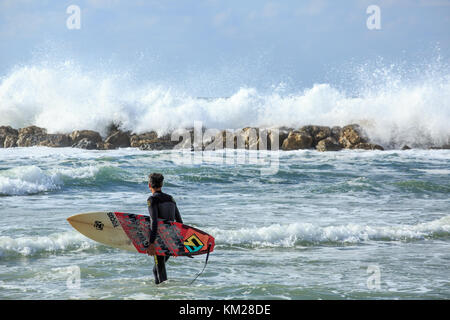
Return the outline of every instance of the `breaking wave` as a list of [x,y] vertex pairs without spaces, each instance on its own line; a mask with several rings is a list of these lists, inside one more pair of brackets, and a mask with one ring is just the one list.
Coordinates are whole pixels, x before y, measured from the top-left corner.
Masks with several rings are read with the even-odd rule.
[[0,236],[0,257],[11,256],[31,256],[46,253],[54,253],[60,251],[68,251],[89,249],[96,246],[95,242],[89,240],[84,236],[76,232],[67,232],[63,233],[57,233],[47,236],[30,236],[14,238],[7,236]]
[[[450,236],[450,215],[440,219],[415,225],[383,226],[382,227],[352,224],[322,227],[308,223],[295,223],[287,225],[274,224],[266,227],[256,228],[243,228],[236,230],[226,230],[214,228],[207,231],[215,237],[217,245],[263,247],[293,247],[297,245],[316,245],[329,244],[333,245],[354,244],[370,241],[410,241],[431,238],[441,238]],[[48,253],[55,253],[63,251],[72,251],[85,250],[97,247],[99,244],[76,232],[57,233],[47,236],[29,236],[14,238],[7,236],[0,236],[0,256],[33,256]]]
[[270,247],[292,247],[298,245],[331,244],[354,244],[371,241],[409,241],[429,238],[450,237],[450,215],[440,219],[415,225],[381,226],[375,226],[352,224],[322,227],[309,223],[293,223],[288,225],[274,224],[266,227],[256,228],[243,228],[235,230],[210,229],[210,233],[216,237],[216,244],[243,246]]
[[46,174],[43,170],[36,166],[26,166],[24,167],[19,167],[7,170],[1,172],[0,179],[0,195],[19,195],[34,194],[42,192],[56,190],[60,188],[62,184],[62,182],[58,176]]
[[448,143],[450,115],[450,68],[439,61],[417,67],[415,71],[389,66],[360,67],[348,72],[356,75],[349,85],[356,86],[347,90],[329,83],[319,83],[304,89],[296,88],[287,93],[277,87],[268,92],[262,92],[255,88],[240,88],[228,97],[200,98],[183,91],[149,82],[138,83],[125,73],[115,74],[109,72],[87,71],[71,61],[55,65],[39,64],[17,67],[0,79],[0,125],[10,125],[17,128],[29,125],[35,125],[47,128],[50,133],[71,131],[77,129],[93,129],[105,134],[106,128],[111,122],[120,123],[122,128],[138,133],[151,130],[163,132],[182,127],[192,127],[194,121],[201,121],[205,127],[223,129],[228,128],[278,126],[297,127],[308,124],[326,125],[330,126],[360,123],[374,142],[384,145],[395,145],[408,144],[414,146]]
[[33,165],[31,166],[22,166],[6,170],[0,171],[0,196],[30,195],[44,192],[60,190],[65,186],[76,185],[86,186],[99,184],[119,182],[120,183],[125,182],[125,176],[122,174],[124,170],[113,166],[94,166],[94,165],[72,168],[61,168],[45,170]]

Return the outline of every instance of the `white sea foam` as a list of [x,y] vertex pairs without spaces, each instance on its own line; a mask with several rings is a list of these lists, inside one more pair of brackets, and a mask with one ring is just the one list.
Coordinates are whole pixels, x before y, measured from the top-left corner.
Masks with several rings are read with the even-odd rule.
[[0,177],[0,195],[18,195],[31,194],[59,189],[62,183],[58,176],[46,174],[43,170],[36,166],[25,166],[23,167],[19,167],[8,170],[2,171]]
[[[254,88],[242,88],[225,98],[201,99],[184,92],[180,93],[174,89],[147,83],[136,84],[126,76],[102,72],[85,71],[71,61],[61,65],[35,65],[16,68],[0,80],[0,124],[21,127],[33,124],[46,128],[51,132],[69,132],[75,129],[92,129],[105,133],[106,126],[113,121],[121,123],[123,128],[138,133],[151,130],[162,132],[181,127],[192,127],[194,121],[202,121],[204,126],[212,128],[237,128],[247,126],[281,126],[296,127],[307,124],[330,125],[342,125],[357,122],[363,125],[372,140],[385,145],[393,143],[397,145],[443,144],[448,142],[450,115],[450,82],[446,66],[425,67],[417,72],[417,79],[404,79],[393,70],[358,70],[363,80],[358,87],[346,92],[329,83],[316,84],[309,88],[285,93],[275,90],[271,92],[261,92]],[[374,74],[376,79],[364,80]]]
[[19,195],[34,194],[42,192],[57,190],[62,188],[66,179],[75,180],[95,177],[101,167],[90,166],[71,168],[57,168],[48,170],[44,170],[36,166],[32,165],[33,166],[22,166],[0,172],[0,195]]
[[376,226],[352,224],[332,226],[320,226],[309,223],[295,223],[287,225],[274,224],[266,227],[254,228],[243,228],[235,230],[226,230],[215,228],[208,231],[216,237],[216,244],[241,245],[266,246],[274,246],[291,247],[300,242],[311,243],[324,243],[328,242],[337,243],[358,243],[367,241],[386,240],[390,241],[423,239],[427,237],[431,237],[441,234],[449,234],[450,230],[450,216],[447,216],[434,221],[412,225],[382,226]]
[[47,252],[54,252],[62,250],[72,249],[76,250],[89,248],[95,246],[95,242],[88,240],[82,235],[76,232],[66,232],[64,233],[57,233],[47,236],[31,236],[14,238],[7,236],[0,236],[0,256],[17,255],[27,256]]
[[[267,227],[255,228],[244,228],[236,230],[227,230],[215,228],[208,230],[216,239],[217,244],[262,246],[275,247],[279,246],[291,247],[299,242],[314,243],[357,243],[372,240],[388,240],[388,241],[421,239],[439,234],[450,234],[450,215],[434,221],[413,225],[385,226],[381,227],[353,224],[322,227],[307,223],[295,223],[288,225],[273,224]],[[97,244],[78,233],[74,231],[72,232],[57,233],[47,236],[30,236],[13,238],[8,236],[0,236],[0,256],[11,255],[29,256],[35,254],[65,250],[76,250],[94,248]]]

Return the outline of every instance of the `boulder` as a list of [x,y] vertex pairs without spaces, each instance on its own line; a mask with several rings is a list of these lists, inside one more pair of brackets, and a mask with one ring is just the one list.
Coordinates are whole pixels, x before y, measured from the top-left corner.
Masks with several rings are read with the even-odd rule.
[[72,132],[69,136],[73,144],[74,145],[75,145],[80,141],[84,139],[86,139],[94,143],[97,143],[102,141],[102,139],[99,133],[95,131],[89,130],[77,130]]
[[46,140],[47,134],[47,133],[46,129],[35,126],[30,126],[28,127],[19,129],[18,134],[17,146],[20,147],[27,147],[39,145],[42,141]]
[[411,149],[408,145],[404,145],[401,149],[402,150],[410,150]]
[[130,138],[130,147],[136,147],[142,150],[166,150],[173,149],[180,141],[171,141],[171,135],[169,134],[159,137],[156,133],[152,131],[138,135],[132,135]]
[[324,139],[319,141],[316,146],[316,150],[323,152],[326,151],[338,151],[342,149],[341,145],[339,144],[335,138],[331,137],[328,137]]
[[86,149],[90,150],[97,149],[97,143],[87,138],[82,138],[82,139],[73,144],[72,145],[73,148],[77,148]]
[[341,134],[338,140],[342,147],[351,149],[355,146],[361,143],[368,143],[367,138],[363,133],[363,131],[361,127],[357,124],[353,124],[342,127],[342,130]]
[[17,147],[17,143],[18,137],[19,136],[9,135],[5,138],[3,146],[4,148],[8,148]]
[[100,142],[96,143],[96,149],[101,150],[111,150],[116,149],[115,146],[110,143],[108,143],[101,141],[103,142]]
[[133,134],[130,138],[130,146],[133,147],[138,148],[142,145],[154,142],[157,138],[158,137],[156,132],[152,131],[153,132],[147,132],[142,134],[136,135],[138,134]]
[[312,147],[313,139],[310,135],[303,131],[291,131],[286,139],[283,141],[281,150],[290,150],[307,149]]
[[342,127],[338,126],[333,126],[331,129],[331,137],[332,137],[337,141],[339,141],[339,139],[341,136],[343,131]]
[[105,144],[109,144],[113,146],[115,148],[123,148],[130,147],[130,137],[128,132],[124,132],[120,130],[116,130],[118,131],[115,131],[105,139]]
[[305,132],[311,136],[312,140],[312,147],[316,146],[318,142],[330,136],[331,134],[331,130],[329,127],[325,126],[307,125],[309,126],[304,126],[299,129],[299,131],[301,131]]
[[[284,129],[278,129],[278,141],[275,143],[276,136],[275,129],[271,129],[247,127],[246,128],[233,130],[222,130],[211,139],[207,141],[204,141],[204,147],[209,150],[219,150],[224,148],[228,148],[254,150],[271,150],[273,144],[278,143],[278,150],[280,147],[280,142],[283,142],[288,136],[289,132]],[[232,139],[233,141],[227,144],[227,139]]]
[[381,146],[376,144],[368,143],[364,143],[362,142],[352,147],[352,149],[356,149],[373,150],[379,150],[383,151],[385,149]]
[[[226,148],[241,149],[248,147],[250,127],[238,130],[222,130],[217,133],[214,137],[204,142],[204,148],[207,150],[222,150]],[[252,140],[252,146],[257,145],[257,141]]]
[[18,130],[14,129],[10,126],[0,126],[0,148],[6,147],[4,148],[12,147],[16,146],[16,142],[18,138]]
[[72,145],[72,142],[69,136],[65,134],[47,134],[43,140],[39,142],[38,146],[57,147],[68,147]]
[[[292,129],[282,128],[278,128],[276,129],[261,129],[259,132],[258,145],[258,149],[261,150],[280,150],[285,139],[289,136],[289,132],[294,130]],[[278,139],[276,142],[277,136],[276,138],[275,130],[278,130]],[[267,143],[263,137],[264,134],[268,135],[267,136]],[[252,146],[250,146],[250,149],[252,149]]]
[[[230,131],[225,135],[226,139],[233,138],[233,145],[235,149],[249,149],[250,145],[255,151],[258,147],[258,128],[247,127],[242,129],[234,130],[234,132]],[[228,146],[225,139],[225,147],[229,147]]]

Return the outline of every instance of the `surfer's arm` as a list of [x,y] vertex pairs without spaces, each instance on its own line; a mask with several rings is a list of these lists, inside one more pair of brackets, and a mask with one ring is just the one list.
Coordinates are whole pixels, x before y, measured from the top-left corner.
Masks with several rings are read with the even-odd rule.
[[153,200],[148,207],[148,209],[151,219],[151,228],[149,238],[149,242],[150,244],[154,243],[156,238],[158,226],[158,219],[157,221],[158,215],[158,207],[154,200]]

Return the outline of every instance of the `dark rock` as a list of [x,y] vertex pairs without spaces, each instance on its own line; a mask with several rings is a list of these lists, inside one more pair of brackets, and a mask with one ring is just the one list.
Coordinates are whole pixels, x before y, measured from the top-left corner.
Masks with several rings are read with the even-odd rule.
[[316,150],[323,152],[326,151],[338,151],[342,149],[341,145],[339,144],[335,138],[332,137],[328,137],[318,142],[316,146]]
[[47,134],[43,140],[39,142],[38,146],[57,147],[67,147],[71,146],[72,142],[69,136],[65,134]]
[[273,145],[278,144],[278,150],[280,147],[280,142],[284,141],[288,136],[289,132],[286,130],[278,130],[278,138],[275,129],[270,129],[246,127],[246,128],[234,130],[225,130],[219,131],[216,135],[204,142],[204,148],[208,150],[219,150],[225,148],[243,149],[252,150],[271,150]]
[[[258,129],[256,128],[247,127],[242,129],[234,130],[234,132],[229,131],[226,135],[226,139],[233,139],[233,147],[236,149],[249,149],[250,146],[256,150],[258,146]],[[225,147],[230,147],[227,144],[227,140],[225,140]]]
[[402,150],[410,150],[411,149],[408,145],[404,145],[401,149]]
[[361,127],[357,124],[353,124],[342,127],[342,132],[339,138],[339,143],[340,143],[342,147],[351,149],[355,146],[361,143],[365,143],[368,142],[366,137],[363,133],[363,131]]
[[75,130],[77,131],[73,131],[70,135],[70,139],[74,145],[78,143],[80,141],[84,139],[86,139],[94,143],[97,143],[102,141],[102,139],[99,133],[95,131],[89,130]]
[[47,134],[47,133],[46,129],[35,126],[30,126],[28,127],[19,129],[18,134],[17,146],[20,147],[27,147],[39,145],[42,141],[46,140]]
[[173,149],[180,141],[171,141],[171,135],[169,134],[160,137],[154,132],[148,132],[143,134],[137,135],[132,135],[130,139],[130,145],[133,147],[137,147],[142,150],[166,150]]
[[379,150],[383,151],[385,149],[381,146],[376,144],[368,143],[362,143],[362,142],[352,147],[352,149],[356,149],[373,150]]
[[291,131],[288,136],[283,142],[281,150],[290,150],[307,149],[312,147],[313,139],[310,135],[303,131]]
[[116,148],[123,148],[130,147],[130,138],[129,133],[118,130],[109,135],[105,140],[105,144],[110,144]]
[[[64,134],[47,134],[46,129],[40,128],[36,126],[29,126],[31,127],[22,128],[17,131],[17,130],[10,131],[11,134],[6,137],[4,142],[4,146],[9,147],[13,147],[17,146],[22,147],[38,146],[59,147],[66,147],[70,146],[71,142],[69,136]],[[16,131],[18,134],[14,135]]]
[[301,131],[305,132],[311,136],[312,138],[312,147],[316,146],[319,141],[324,139],[330,136],[331,134],[331,130],[329,127],[325,126],[307,125],[309,126],[304,126],[299,129],[299,131]]
[[97,149],[97,143],[87,138],[82,138],[82,139],[73,144],[72,147],[75,148],[87,149],[90,150]]
[[10,148],[17,147],[17,144],[18,136],[11,135],[7,135],[4,141],[3,147],[6,148]]
[[137,135],[135,134],[130,137],[130,146],[133,147],[138,148],[142,145],[147,144],[154,142],[157,138],[158,137],[156,132],[152,131],[153,132],[148,132],[141,134]]
[[335,126],[331,128],[331,137],[332,137],[337,141],[339,141],[340,136],[342,135],[343,129],[339,126]]
[[[293,129],[281,128],[277,128],[279,129],[273,129],[267,130],[267,145],[264,144],[264,140],[262,139],[262,135],[265,134],[264,129],[260,130],[259,137],[259,150],[280,150],[282,147],[283,142],[286,140],[289,135],[289,132],[293,131]],[[276,131],[275,130],[279,131],[278,132],[278,140],[275,133]]]
[[110,143],[101,142],[97,142],[99,143],[96,143],[96,149],[101,150],[111,150],[115,149],[115,146]]
[[226,131],[224,130],[208,130],[207,133],[208,133],[206,137],[204,137],[203,146],[204,150],[212,151],[217,150],[222,150],[225,148],[226,136]]
[[18,130],[14,129],[10,126],[0,126],[0,148],[6,147],[5,148],[12,147],[16,147],[16,142],[18,138]]

